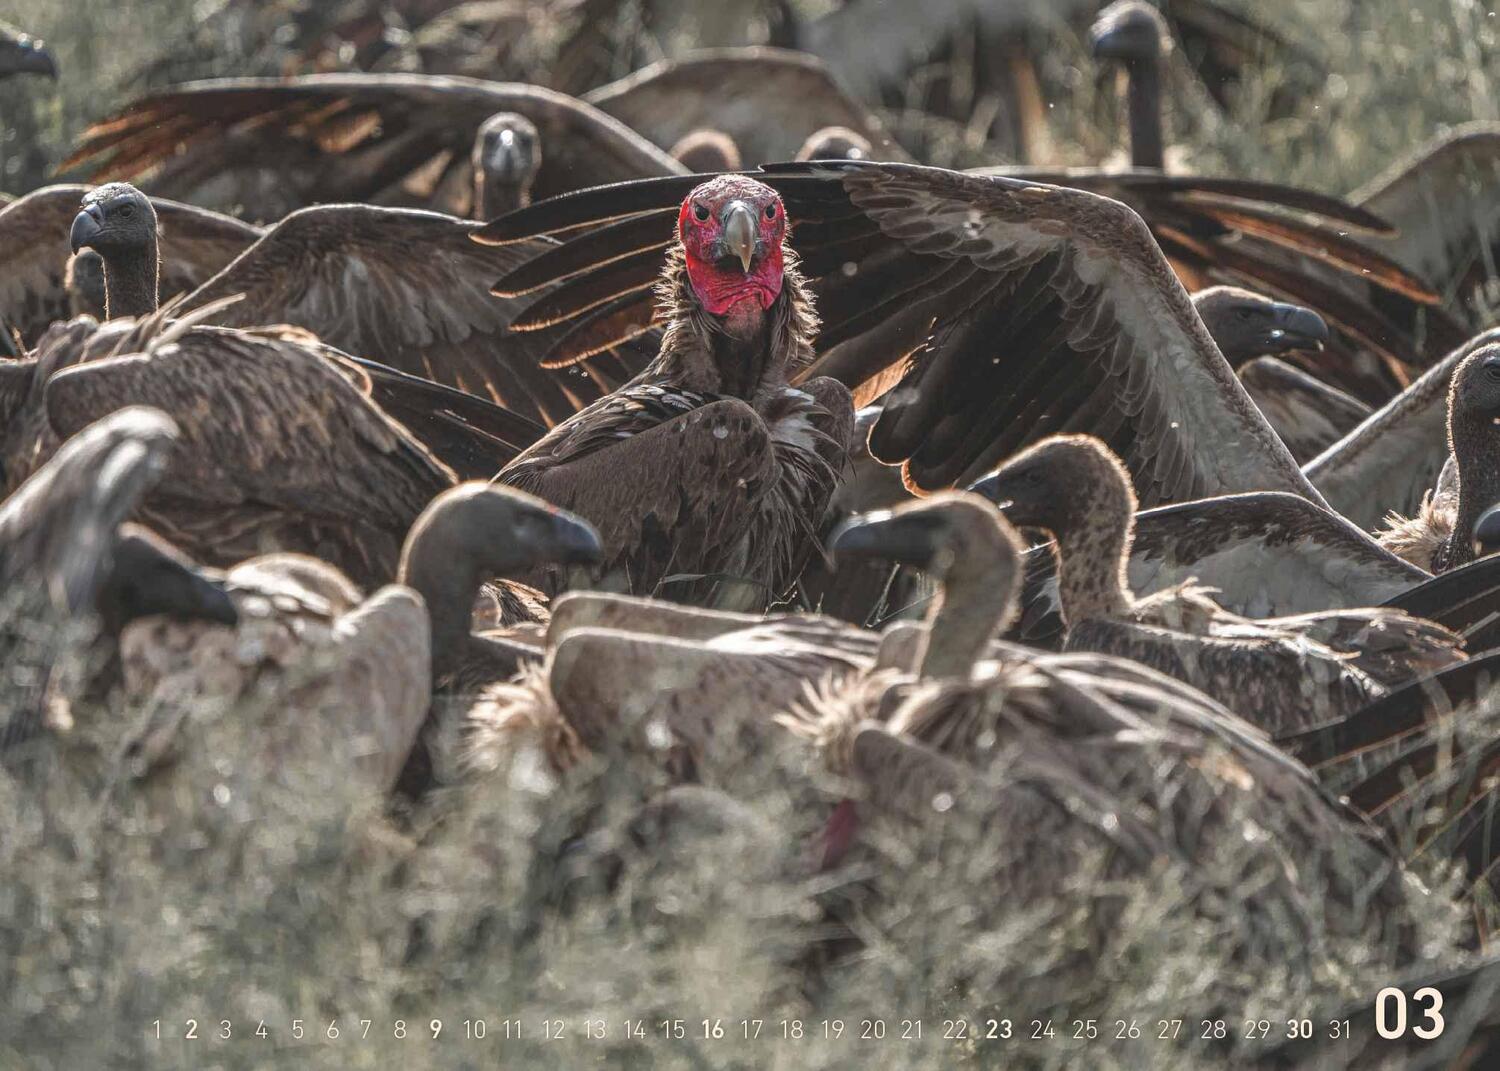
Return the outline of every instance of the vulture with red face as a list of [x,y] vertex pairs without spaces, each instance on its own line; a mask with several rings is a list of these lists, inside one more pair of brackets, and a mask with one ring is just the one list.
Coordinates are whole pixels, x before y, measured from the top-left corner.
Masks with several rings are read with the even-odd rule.
[[[665,327],[660,350],[648,367],[627,385],[559,425],[502,471],[497,480],[539,495],[586,518],[599,529],[611,582],[632,592],[733,607],[762,606],[793,582],[814,546],[815,531],[836,483],[854,423],[849,390],[829,377],[805,378],[796,389],[788,381],[811,361],[816,318],[795,254],[787,244],[787,211],[777,191],[745,175],[724,175],[702,184],[690,179],[672,225],[661,219],[663,241],[628,259],[647,269]],[[567,297],[596,306],[610,294],[585,297],[575,291]],[[543,327],[546,314],[534,309],[527,326]]]
[[[977,477],[1017,449],[1054,431],[1089,430],[1106,440],[1126,460],[1144,505],[1250,490],[1281,490],[1322,502],[1237,380],[1144,222],[1124,204],[1088,193],[1001,176],[978,175],[893,163],[830,161],[765,167],[753,177],[780,194],[804,281],[816,296],[823,327],[810,343],[816,358],[803,377],[832,376],[867,401],[884,396],[883,412],[869,435],[870,452],[879,460],[901,464],[909,486],[928,491]],[[549,351],[548,362],[565,365],[673,318],[671,303],[652,307],[661,258],[676,239],[679,201],[699,180],[667,178],[582,191],[502,217],[475,233],[479,241],[510,242],[554,233],[567,240],[499,280],[496,291],[508,296],[537,295],[512,324],[513,331],[572,325]],[[635,489],[621,489],[622,509]]]

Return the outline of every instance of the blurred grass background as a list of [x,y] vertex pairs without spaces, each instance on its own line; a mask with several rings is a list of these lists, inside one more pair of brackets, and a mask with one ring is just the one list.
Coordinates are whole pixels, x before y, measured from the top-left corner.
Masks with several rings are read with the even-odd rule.
[[[207,712],[180,743],[164,789],[141,789],[123,755],[143,712],[107,710],[80,717],[75,740],[29,769],[0,776],[0,1068],[489,1067],[497,1050],[424,1039],[435,1017],[454,1040],[468,1019],[486,1018],[492,1040],[505,1019],[525,1018],[527,1036],[505,1052],[521,1066],[938,1068],[991,1065],[996,1051],[979,1045],[856,1045],[857,1020],[925,1017],[929,1040],[945,1018],[1090,1013],[1148,1020],[1192,1014],[1196,994],[1241,992],[1243,1015],[1287,1016],[1316,997],[1356,998],[1389,980],[1379,950],[1331,942],[1277,978],[1245,974],[1235,957],[1233,901],[1216,932],[1172,898],[1199,878],[1169,869],[1153,889],[1068,889],[1044,917],[1015,917],[1001,895],[977,904],[972,892],[994,832],[953,821],[939,844],[891,834],[866,863],[891,878],[880,901],[861,899],[857,877],[820,886],[795,865],[827,806],[806,807],[805,757],[758,753],[730,766],[724,784],[756,807],[758,826],[619,863],[608,848],[580,851],[573,837],[581,828],[619,828],[656,785],[652,774],[606,762],[585,773],[560,797],[532,769],[500,778],[430,829],[396,832],[338,771],[337,759],[274,779],[241,760],[256,744],[237,712]],[[1170,123],[1196,171],[1243,174],[1347,193],[1456,123],[1497,119],[1500,21],[1486,5],[1465,0],[1223,0],[1318,56],[1327,69],[1272,65],[1239,87],[1226,117],[1214,117],[1184,94]],[[63,68],[58,86],[32,80],[0,83],[0,187],[16,194],[40,182],[84,125],[126,104],[147,64],[208,20],[217,0],[0,0],[0,17],[47,39]],[[1054,24],[1043,59],[1047,84],[1066,89],[1048,100],[1055,163],[1096,163],[1119,147],[1112,88],[1096,81],[1076,30]],[[850,1035],[836,1042],[745,1046],[701,1037],[701,1018],[764,1018],[768,1034],[795,1018],[814,1036],[825,1018],[843,1018]],[[1081,918],[1098,897],[1110,897],[1123,923],[1082,995],[1065,969],[1084,941]],[[1095,1067],[1203,1067],[1196,1048],[1150,1045],[1089,1048]],[[820,905],[832,901],[860,923],[864,952],[829,970]],[[265,73],[265,58],[231,34],[201,74]],[[1461,921],[1435,896],[1426,952],[1440,958],[1454,948]],[[1034,1066],[1076,1065],[1081,1050],[1062,1044],[1029,1051]],[[1008,162],[980,143],[947,149],[963,164]],[[579,1037],[589,1016],[609,1018],[610,1042],[591,1046]],[[153,1020],[178,1039],[192,1017],[203,1041],[154,1043]],[[565,1018],[572,1035],[556,1044],[538,1035],[542,1018]],[[620,1037],[625,1014],[652,1024],[641,1045]],[[657,1022],[685,1019],[684,1041],[662,1041]],[[984,963],[1033,965],[1034,973],[973,973]],[[376,1041],[354,1044],[360,1018],[375,1019]],[[240,1043],[213,1041],[227,1017]],[[395,1018],[411,1024],[409,1041],[390,1036]],[[309,1039],[295,1043],[289,1025],[300,1016]],[[815,993],[789,984],[788,978],[816,979]],[[262,1019],[272,1036],[249,1040]]]

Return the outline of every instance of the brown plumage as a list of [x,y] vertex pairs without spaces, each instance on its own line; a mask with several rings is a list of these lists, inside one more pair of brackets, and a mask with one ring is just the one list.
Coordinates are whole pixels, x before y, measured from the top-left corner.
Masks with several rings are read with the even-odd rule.
[[710,174],[741,169],[742,161],[738,147],[730,136],[720,131],[707,128],[691,130],[671,146],[669,153],[691,172]]
[[1004,464],[977,489],[1001,505],[1014,524],[1042,530],[1055,540],[1061,612],[1068,631],[1065,649],[1125,655],[1198,687],[1276,737],[1343,718],[1389,689],[1464,658],[1461,638],[1439,626],[1396,610],[1358,609],[1256,621],[1230,614],[1211,598],[1211,592],[1189,582],[1138,600],[1129,587],[1127,572],[1136,505],[1124,467],[1099,441],[1081,435],[1047,439]]
[[255,219],[272,220],[319,202],[369,202],[430,208],[470,217],[475,210],[474,163],[487,161],[481,134],[486,121],[503,112],[524,117],[539,135],[540,160],[525,195],[546,197],[593,183],[682,173],[684,169],[662,151],[611,117],[574,98],[536,86],[458,78],[391,74],[383,75],[316,75],[293,79],[228,79],[193,83],[147,96],[86,132],[66,166],[148,184],[151,191],[217,205]]
[[497,478],[581,514],[599,528],[612,583],[632,592],[743,606],[764,605],[791,584],[813,547],[812,536],[837,479],[854,419],[847,390],[831,379],[812,379],[793,390],[787,380],[809,360],[816,320],[793,254],[783,247],[784,210],[775,192],[749,179],[727,175],[689,192],[658,295],[667,325],[659,353],[642,375],[561,425],[511,463]]
[[1316,458],[1360,425],[1372,412],[1370,407],[1347,393],[1320,380],[1292,364],[1277,357],[1257,357],[1240,367],[1240,379],[1246,391],[1287,446],[1295,459],[1305,464]]
[[1495,422],[1500,416],[1500,345],[1484,345],[1472,350],[1455,368],[1448,393],[1447,437],[1455,486],[1445,486],[1443,481],[1424,498],[1417,514],[1409,519],[1393,513],[1378,536],[1383,545],[1436,574],[1473,560],[1472,532],[1482,513],[1500,501],[1500,445]]
[[[1136,663],[1098,655],[1041,655],[1018,648],[989,649],[989,639],[1016,613],[1020,541],[987,504],[970,496],[943,495],[854,521],[831,540],[834,553],[881,556],[927,568],[943,589],[930,617],[932,642],[915,668],[875,670],[816,691],[781,721],[814,744],[825,764],[853,781],[858,794],[835,810],[825,845],[825,862],[838,862],[866,820],[916,823],[918,832],[968,816],[1005,833],[988,882],[1006,913],[1049,904],[1099,880],[1071,881],[1108,844],[1108,873],[1141,877],[1175,861],[1199,877],[1215,872],[1214,860],[1231,860],[1232,884],[1252,872],[1278,875],[1241,915],[1239,967],[1260,961],[1282,970],[1287,952],[1280,942],[1261,943],[1259,927],[1278,925],[1276,909],[1263,919],[1258,912],[1274,901],[1292,911],[1307,894],[1335,908],[1324,917],[1340,930],[1405,935],[1413,917],[1398,863],[1374,831],[1321,791],[1307,770],[1269,745],[1257,731],[1205,696]],[[1189,910],[1220,911],[1214,880],[1190,883]],[[1108,942],[1111,908],[1103,897],[1086,904],[1097,941]],[[1246,819],[1267,836],[1242,857]],[[1296,859],[1295,868],[1273,863],[1273,859]]]

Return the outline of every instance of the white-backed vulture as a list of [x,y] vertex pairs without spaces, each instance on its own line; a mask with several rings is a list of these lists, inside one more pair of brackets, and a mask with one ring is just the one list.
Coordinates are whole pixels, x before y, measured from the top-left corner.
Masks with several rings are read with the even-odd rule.
[[1129,588],[1127,573],[1136,504],[1124,466],[1096,439],[1085,436],[1058,436],[1042,441],[1012,458],[976,487],[1020,527],[1040,530],[1053,539],[1058,563],[1059,608],[1067,631],[1065,649],[1118,655],[1142,662],[1197,687],[1275,737],[1340,720],[1395,687],[1464,658],[1461,638],[1440,626],[1391,609],[1363,608],[1256,621],[1226,612],[1209,590],[1189,582],[1139,599]]
[[1238,369],[1241,383],[1296,459],[1303,464],[1310,462],[1350,432],[1371,415],[1371,407],[1343,391],[1320,380],[1292,364],[1279,358],[1267,356],[1248,361]]
[[[36,190],[0,209],[0,319],[19,330],[24,342],[33,345],[52,322],[67,319],[72,311],[66,282],[68,259],[67,232],[90,188],[82,185],[55,185]],[[192,291],[217,273],[261,236],[261,230],[224,215],[162,199],[151,199],[156,220],[161,294],[164,300]]]
[[[793,582],[814,548],[815,533],[846,456],[854,416],[846,388],[822,376],[791,387],[787,380],[809,361],[817,320],[793,253],[785,247],[786,209],[776,191],[742,175],[726,175],[701,184],[691,179],[663,270],[660,250],[646,250],[669,322],[658,354],[640,377],[556,427],[504,469],[497,478],[578,513],[600,529],[609,583],[632,592],[740,608],[766,605]],[[534,325],[542,316],[534,306],[525,314]]]

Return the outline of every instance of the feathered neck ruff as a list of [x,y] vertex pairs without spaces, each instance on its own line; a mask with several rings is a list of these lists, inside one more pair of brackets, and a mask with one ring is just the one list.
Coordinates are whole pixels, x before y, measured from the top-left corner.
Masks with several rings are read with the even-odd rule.
[[646,374],[667,379],[684,388],[712,394],[754,395],[761,386],[781,387],[814,357],[812,346],[819,324],[811,294],[799,269],[799,260],[789,247],[783,246],[784,269],[781,292],[765,313],[764,329],[752,339],[739,339],[729,334],[722,319],[704,310],[691,286],[680,241],[671,247],[656,296],[660,317],[667,321],[660,351]]

